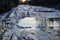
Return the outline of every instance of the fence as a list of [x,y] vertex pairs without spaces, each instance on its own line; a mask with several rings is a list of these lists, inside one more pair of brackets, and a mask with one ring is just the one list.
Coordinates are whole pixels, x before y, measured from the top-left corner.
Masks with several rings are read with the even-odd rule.
[[60,20],[55,20],[54,18],[52,22],[52,20],[49,20],[49,18],[40,18],[40,22],[39,20],[40,24],[37,26],[41,28],[46,28],[55,29],[59,29],[60,27]]
[[[60,20],[58,21],[52,20],[54,21],[47,20],[50,18],[38,18],[37,21],[38,19],[40,23],[39,23],[38,27],[43,28],[47,28],[54,29],[58,29],[60,26]],[[15,25],[16,19],[11,18],[7,18],[3,20],[0,20],[0,28],[2,28],[2,29],[7,27],[11,25]]]
[[7,18],[3,20],[0,20],[0,29],[2,29],[15,24],[16,20],[11,18]]

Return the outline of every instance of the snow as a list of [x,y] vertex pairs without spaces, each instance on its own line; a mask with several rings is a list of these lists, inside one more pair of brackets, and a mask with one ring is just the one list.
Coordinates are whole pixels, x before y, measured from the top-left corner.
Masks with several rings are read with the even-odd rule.
[[[60,17],[60,12],[58,10],[52,9],[51,8],[46,8],[46,7],[29,6],[29,5],[18,5],[18,6],[12,9],[12,11],[9,17],[13,18],[13,19],[17,19],[14,21],[15,24],[11,26],[9,26],[5,29],[2,32],[0,31],[0,38],[1,40],[59,40],[59,36],[57,36],[58,32],[56,32],[57,34],[54,33],[53,29],[52,32],[50,33],[46,31],[46,29],[42,29],[42,28],[37,28],[37,25],[38,25],[39,21],[38,22],[35,20],[35,17],[38,17],[38,18],[55,18],[58,17],[59,18]],[[40,11],[53,11],[53,12],[40,12]],[[16,23],[16,21],[19,21]],[[2,39],[1,39],[2,36]],[[34,17],[32,18],[32,17]],[[27,27],[29,27],[27,28]],[[35,9],[36,9],[36,10]],[[29,13],[29,14],[28,14]],[[27,27],[26,26],[27,26]],[[52,33],[52,34],[51,33]]]
[[[17,24],[17,25],[25,27],[29,27],[27,26],[32,27],[36,27],[38,25],[35,19],[37,18],[31,17],[27,17],[18,21],[20,22]],[[37,25],[36,26],[36,24],[37,24]]]
[[[40,7],[35,6],[23,5],[19,5],[17,6],[15,11],[17,12],[15,13],[19,13],[17,15],[19,16],[20,15],[21,18],[21,15],[24,16],[28,16],[27,13],[28,11],[30,15],[30,17],[34,17],[47,18],[60,18],[60,11],[52,8]],[[13,11],[13,13],[14,13],[14,12]],[[23,14],[24,15],[22,15],[22,14]]]
[[[4,33],[3,38],[3,40],[11,40],[9,39],[14,40],[29,40],[27,39],[32,40],[59,40],[59,37],[57,36],[52,35],[44,31],[39,28],[33,28],[35,29],[30,28],[26,29],[28,28],[24,29],[16,27],[15,27],[11,29],[6,29],[8,30]],[[12,37],[11,38],[11,36],[12,36]]]

